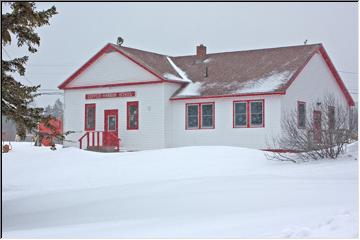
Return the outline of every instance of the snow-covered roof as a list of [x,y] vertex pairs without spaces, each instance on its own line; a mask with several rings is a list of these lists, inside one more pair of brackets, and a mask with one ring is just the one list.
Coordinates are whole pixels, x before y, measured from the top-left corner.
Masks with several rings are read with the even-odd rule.
[[197,83],[197,90],[193,92],[194,87],[190,84],[179,91],[173,97],[173,99],[187,97],[184,93],[188,92],[196,93],[196,96],[206,96],[259,93],[267,93],[284,91],[292,78],[296,73],[307,61],[310,56],[321,47],[321,43],[312,45],[306,45],[276,48],[245,51],[230,52],[207,54],[206,59],[202,61],[197,59],[196,55],[176,57],[171,58],[174,63],[187,74],[188,78],[192,80],[193,83]]
[[172,57],[165,55],[117,45],[109,43],[104,48],[60,85],[59,88],[63,89],[93,62],[106,51],[111,51],[114,49],[162,80],[176,82],[184,85],[172,96],[172,99],[183,98],[189,96],[209,97],[218,96],[227,96],[237,94],[280,93],[284,93],[290,85],[292,81],[315,53],[320,53],[323,57],[336,80],[341,90],[347,99],[350,106],[354,106],[354,102],[326,52],[324,48],[321,44],[304,45],[252,50],[228,52],[205,54],[205,56],[195,55]]
[[242,51],[217,53],[207,54],[204,60],[198,59],[196,55],[173,57],[126,47],[115,46],[142,63],[167,80],[172,80],[186,84],[181,90],[177,91],[173,98],[181,98],[189,96],[205,96],[253,93],[264,93],[282,91],[285,89],[289,81],[298,69],[302,67],[313,53],[321,48],[321,44],[315,44],[311,45],[304,45],[266,49]]

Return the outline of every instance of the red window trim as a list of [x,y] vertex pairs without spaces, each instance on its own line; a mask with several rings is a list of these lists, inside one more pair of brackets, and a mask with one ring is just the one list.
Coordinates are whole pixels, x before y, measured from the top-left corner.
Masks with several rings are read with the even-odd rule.
[[[94,103],[90,103],[92,104],[85,104],[85,113],[84,111],[85,118],[84,127],[85,131],[94,131],[96,128],[96,104]],[[94,118],[94,128],[87,128],[87,109],[89,108],[94,108],[94,113],[95,111]]]
[[[215,129],[215,102],[198,102],[196,103],[186,103],[185,106],[185,129],[188,130],[198,130],[211,129]],[[189,105],[197,105],[198,107],[198,124],[197,128],[189,128],[188,125],[188,112],[187,110]],[[212,127],[202,127],[202,105],[212,105]]]
[[[139,102],[137,101],[130,101],[128,102],[127,103],[127,130],[138,130],[139,128]],[[135,106],[137,107],[137,111],[136,118],[137,124],[136,128],[131,128],[130,123],[130,106]]]
[[[233,101],[233,128],[247,128],[248,126],[248,107],[247,100],[239,100],[237,101]],[[235,119],[236,115],[235,117],[235,107],[236,103],[246,103],[246,113],[245,111],[246,117],[246,125],[240,126],[236,126],[235,123],[236,122]]]
[[[237,100],[233,101],[233,128],[264,128],[265,126],[265,100],[263,99],[253,99],[249,100]],[[247,125],[245,126],[236,126],[235,123],[235,104],[239,102],[246,102],[246,113]],[[263,115],[262,124],[260,125],[252,125],[251,122],[251,111],[250,106],[251,102],[262,102],[262,117]]]
[[[299,129],[303,129],[306,128],[306,102],[302,101],[297,101],[297,126]],[[303,126],[303,127],[299,125],[300,121],[299,105],[301,104],[304,104],[305,108],[305,114],[304,112],[305,116],[305,126]]]

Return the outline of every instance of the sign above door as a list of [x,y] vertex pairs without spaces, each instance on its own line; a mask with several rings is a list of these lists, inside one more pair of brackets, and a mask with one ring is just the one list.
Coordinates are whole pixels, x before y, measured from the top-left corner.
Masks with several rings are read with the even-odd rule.
[[118,92],[106,93],[88,94],[85,95],[85,99],[91,99],[108,98],[115,98],[130,97],[134,97],[136,95],[135,91],[128,91],[126,92]]

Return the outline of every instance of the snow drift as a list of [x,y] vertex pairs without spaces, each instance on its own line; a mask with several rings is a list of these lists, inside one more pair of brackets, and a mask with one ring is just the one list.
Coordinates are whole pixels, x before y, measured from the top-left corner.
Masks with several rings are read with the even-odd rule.
[[12,152],[3,155],[3,237],[45,237],[98,238],[215,238],[269,238],[298,237],[313,238],[319,237],[332,238],[354,238],[358,236],[358,202],[357,161],[353,161],[357,154],[357,147],[349,147],[349,153],[339,160],[328,160],[299,164],[270,161],[266,160],[262,151],[233,147],[192,147],[120,153],[97,153],[71,148],[60,148],[56,152],[44,147],[34,147],[28,143],[14,143]]

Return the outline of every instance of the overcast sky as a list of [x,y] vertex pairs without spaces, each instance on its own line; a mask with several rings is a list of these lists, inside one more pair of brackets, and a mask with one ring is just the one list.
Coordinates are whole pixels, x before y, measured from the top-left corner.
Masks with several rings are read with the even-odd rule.
[[[57,7],[58,14],[51,19],[51,25],[43,27],[38,30],[41,38],[41,45],[37,54],[30,55],[25,79],[21,80],[26,84],[41,84],[42,89],[54,89],[106,44],[110,42],[115,43],[118,36],[123,37],[125,46],[171,55],[185,55],[194,54],[196,46],[201,43],[207,46],[208,52],[234,51],[295,45],[301,45],[307,38],[309,44],[316,43],[323,43],[330,57],[347,85],[350,92],[358,93],[358,3],[89,3],[37,3],[39,8],[48,8],[53,5]],[[36,104],[43,106],[53,102],[59,96],[39,97]],[[24,52],[13,46],[4,48],[10,57],[20,56]]]

